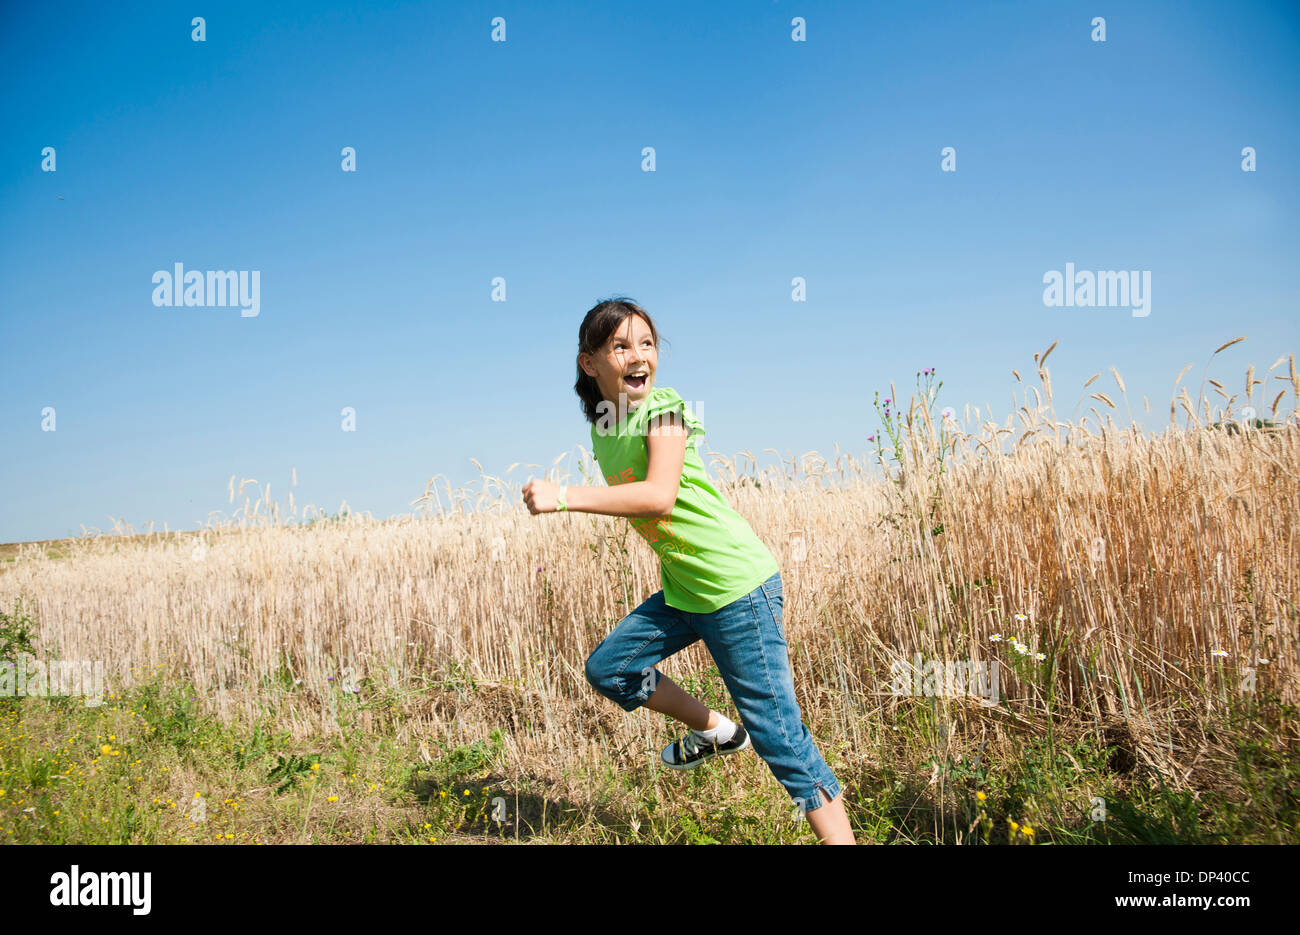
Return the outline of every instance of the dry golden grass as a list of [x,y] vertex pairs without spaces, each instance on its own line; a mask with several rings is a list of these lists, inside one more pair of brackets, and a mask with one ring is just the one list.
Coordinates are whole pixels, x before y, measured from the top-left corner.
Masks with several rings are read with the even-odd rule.
[[[812,453],[759,472],[755,457],[716,460],[724,493],[778,558],[785,584],[785,622],[799,703],[816,732],[852,744],[843,761],[870,773],[896,706],[917,701],[890,694],[890,662],[913,658],[1002,660],[1006,706],[985,709],[973,699],[932,699],[948,746],[999,740],[1011,723],[1104,730],[1127,757],[1159,771],[1174,786],[1192,782],[1214,751],[1213,718],[1247,689],[1294,706],[1297,699],[1296,643],[1300,578],[1300,428],[1295,411],[1262,427],[1226,432],[1182,392],[1161,435],[1119,430],[1108,416],[1057,422],[1044,355],[1034,357],[1044,393],[1031,387],[1013,425],[984,421],[963,432],[914,397],[900,427],[901,480],[896,484],[846,454],[830,462]],[[590,689],[582,672],[586,656],[630,608],[659,588],[657,558],[620,520],[588,514],[530,515],[519,501],[520,482],[484,475],[480,490],[427,490],[414,516],[377,523],[366,516],[287,526],[265,488],[226,522],[194,536],[96,537],[73,541],[69,558],[24,546],[0,577],[0,607],[25,594],[37,612],[44,655],[105,660],[109,686],[130,685],[132,672],[171,662],[191,677],[222,719],[251,721],[281,683],[275,718],[296,735],[336,729],[342,682],[362,680],[364,696],[388,701],[362,710],[361,729],[392,717],[399,740],[467,742],[502,727],[510,770],[581,788],[581,778],[643,763],[658,716],[644,709],[628,716]],[[699,643],[660,666],[675,678],[707,668],[707,651]],[[989,641],[996,634],[1020,638],[1046,662],[1014,672],[1006,643]],[[597,476],[585,450],[562,477],[572,484]],[[1269,732],[1292,739],[1295,726],[1279,706]],[[773,783],[756,757],[745,771]],[[1300,399],[1293,358],[1285,382]],[[1113,398],[1097,390],[1091,397],[1113,410]]]

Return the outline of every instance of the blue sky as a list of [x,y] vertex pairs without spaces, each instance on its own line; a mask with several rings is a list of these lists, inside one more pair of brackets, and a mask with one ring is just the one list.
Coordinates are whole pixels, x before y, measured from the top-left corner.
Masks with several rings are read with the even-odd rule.
[[[191,530],[228,505],[229,476],[258,478],[283,503],[295,467],[297,502],[401,514],[436,473],[464,485],[523,461],[546,465],[590,439],[573,390],[577,326],[595,301],[624,293],[651,311],[665,339],[657,382],[702,405],[707,448],[723,453],[868,451],[874,391],[911,386],[917,370],[933,366],[945,382],[938,404],[975,405],[1004,421],[1036,352],[1060,341],[1049,362],[1059,417],[1068,418],[1093,372],[1107,373],[1092,388],[1116,395],[1110,366],[1122,373],[1135,418],[1159,431],[1180,370],[1194,395],[1211,351],[1240,334],[1248,339],[1216,357],[1210,375],[1240,394],[1246,370],[1300,350],[1300,6],[1288,3],[874,3],[584,3],[5,5],[0,15],[0,419],[0,541],[61,537],[122,521]],[[153,273],[181,262],[187,269],[260,271],[260,314],[245,318],[236,307],[155,307]],[[1150,270],[1151,313],[1137,318],[1125,307],[1045,307],[1043,275],[1070,262],[1079,270]],[[355,147],[357,172],[341,171],[342,147]],[[206,41],[191,41],[193,15],[206,17]],[[1091,41],[1093,16],[1106,17],[1106,42]],[[492,17],[506,17],[506,42],[492,42]],[[940,171],[944,146],[956,148],[956,172]],[[343,406],[356,409],[356,432],[341,431]],[[807,280],[807,302],[790,301],[796,276]],[[793,17],[805,18],[807,42],[791,41]],[[1256,149],[1257,171],[1241,171],[1244,146]],[[492,301],[493,277],[506,279],[506,302]],[[56,172],[41,171],[44,147],[55,148]],[[645,146],[655,147],[656,171],[641,171]],[[41,430],[45,407],[56,410],[56,431]]]

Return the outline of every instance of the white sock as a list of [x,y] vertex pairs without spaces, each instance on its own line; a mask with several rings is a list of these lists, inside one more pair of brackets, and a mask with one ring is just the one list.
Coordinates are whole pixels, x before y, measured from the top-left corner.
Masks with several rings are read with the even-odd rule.
[[724,743],[730,740],[734,733],[736,724],[720,712],[712,712],[717,713],[719,721],[717,726],[708,730],[695,731],[708,742],[715,743]]

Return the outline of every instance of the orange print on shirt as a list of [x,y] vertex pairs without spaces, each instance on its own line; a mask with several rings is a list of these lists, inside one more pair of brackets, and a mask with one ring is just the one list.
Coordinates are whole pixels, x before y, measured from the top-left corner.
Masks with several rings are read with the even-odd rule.
[[646,538],[647,542],[652,544],[663,539],[672,539],[671,521],[670,517],[657,517],[653,518],[637,517],[630,520],[634,528]]
[[605,478],[608,485],[616,485],[636,481],[637,479],[634,475],[630,467],[622,471],[621,475],[609,475]]

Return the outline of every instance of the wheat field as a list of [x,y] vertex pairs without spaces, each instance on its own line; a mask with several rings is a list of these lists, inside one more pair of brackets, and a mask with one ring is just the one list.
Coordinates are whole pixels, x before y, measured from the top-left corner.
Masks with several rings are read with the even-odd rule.
[[[1116,788],[1149,781],[1194,794],[1233,786],[1236,741],[1248,734],[1294,756],[1300,580],[1300,420],[1277,407],[1300,398],[1293,357],[1274,364],[1272,419],[1214,422],[1209,400],[1176,395],[1161,433],[1119,429],[1111,414],[1129,405],[1120,374],[1106,393],[1092,379],[1083,392],[1098,403],[1082,419],[1057,420],[1046,358],[1034,355],[1039,384],[1025,387],[1025,403],[1003,424],[968,410],[945,420],[924,385],[889,422],[889,438],[867,461],[809,453],[761,470],[753,454],[712,459],[721,491],[777,557],[785,587],[785,628],[803,717],[852,798],[868,802],[905,783],[940,841],[962,840],[943,817],[968,801],[972,777],[949,767],[1012,760],[1038,739],[1097,737]],[[43,656],[104,661],[110,691],[123,691],[164,665],[184,674],[206,714],[236,731],[271,722],[294,740],[384,731],[414,766],[499,731],[491,775],[502,785],[543,782],[551,795],[587,812],[589,828],[610,812],[639,827],[646,810],[679,794],[652,761],[679,729],[646,708],[627,714],[594,692],[582,675],[585,657],[629,610],[659,588],[658,559],[622,519],[588,514],[530,515],[521,503],[516,465],[468,490],[431,482],[408,516],[383,521],[351,513],[305,523],[309,511],[273,501],[270,486],[231,480],[232,514],[195,533],[92,535],[67,542],[58,557],[34,545],[20,546],[0,574],[0,608],[28,602]],[[993,707],[967,696],[913,697],[891,691],[891,666],[919,655],[927,659],[999,662],[1004,700]],[[785,816],[789,802],[764,765],[755,757],[726,766],[728,779],[710,795],[757,796],[772,815]],[[731,711],[699,643],[660,664],[662,672]],[[601,483],[587,451],[559,457],[546,474],[560,483]],[[1210,380],[1231,413],[1237,398]],[[1243,399],[1257,396],[1252,367]]]

